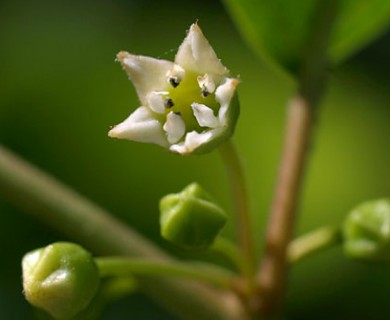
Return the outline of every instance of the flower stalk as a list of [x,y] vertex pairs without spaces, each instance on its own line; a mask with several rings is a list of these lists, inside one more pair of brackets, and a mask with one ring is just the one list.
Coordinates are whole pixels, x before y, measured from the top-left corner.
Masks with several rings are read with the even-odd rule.
[[101,277],[124,276],[139,276],[162,277],[167,277],[182,278],[196,280],[211,284],[219,288],[226,289],[231,288],[233,280],[235,276],[232,272],[209,264],[197,262],[180,263],[178,262],[157,262],[149,259],[114,257],[103,257],[95,259]]
[[341,229],[337,227],[326,226],[310,232],[299,237],[293,240],[290,244],[288,248],[287,254],[287,258],[288,264],[292,265],[313,254],[342,243]]
[[237,245],[229,239],[226,238],[220,235],[215,240],[211,247],[209,249],[213,252],[218,253],[223,256],[238,270],[243,274],[246,269],[246,262],[244,257],[241,251]]
[[219,148],[220,153],[225,165],[229,180],[234,206],[234,212],[236,213],[238,242],[244,259],[243,263],[244,267],[242,271],[246,278],[247,277],[249,282],[253,282],[252,278],[255,266],[255,261],[253,243],[253,230],[252,232],[249,204],[249,200],[245,178],[245,176],[241,161],[241,160],[233,143],[230,139]]

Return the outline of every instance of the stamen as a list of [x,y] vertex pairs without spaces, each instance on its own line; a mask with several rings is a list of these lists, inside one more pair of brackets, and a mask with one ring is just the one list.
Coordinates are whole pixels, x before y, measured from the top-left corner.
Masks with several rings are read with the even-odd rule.
[[167,80],[172,86],[174,88],[176,88],[184,78],[185,74],[185,72],[183,68],[178,65],[175,64],[166,74]]
[[174,105],[174,103],[172,99],[170,98],[166,98],[164,104],[165,108],[170,109],[168,108],[172,108]]
[[180,83],[178,78],[176,77],[170,77],[168,81],[169,81],[169,82],[172,86],[172,87],[176,88],[179,84]]
[[215,83],[212,77],[207,74],[203,75],[205,76],[198,76],[197,79],[198,84],[201,89],[201,94],[203,98],[206,98],[207,96],[215,91]]

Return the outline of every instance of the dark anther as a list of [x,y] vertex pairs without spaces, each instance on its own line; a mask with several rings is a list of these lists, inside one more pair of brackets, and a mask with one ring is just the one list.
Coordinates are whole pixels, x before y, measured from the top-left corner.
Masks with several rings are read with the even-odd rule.
[[173,113],[180,116],[182,114],[179,112],[175,112]]
[[176,77],[171,77],[169,78],[169,82],[175,89],[179,84],[180,83],[178,78]]
[[168,108],[172,108],[174,105],[174,103],[172,99],[170,98],[166,98],[165,101],[165,107]]
[[201,92],[202,96],[202,97],[206,98],[210,93],[208,92],[206,88],[202,88]]

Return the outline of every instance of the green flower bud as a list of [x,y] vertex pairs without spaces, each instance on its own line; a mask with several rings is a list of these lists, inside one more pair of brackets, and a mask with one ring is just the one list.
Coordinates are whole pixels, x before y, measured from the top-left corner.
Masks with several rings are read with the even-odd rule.
[[215,204],[210,196],[196,183],[192,183],[181,192],[177,194],[170,194],[162,198],[160,202],[160,224],[162,237],[171,242],[182,247],[190,249],[204,249],[211,245],[222,228],[225,224],[227,219],[225,212],[219,206]]
[[240,81],[229,76],[229,71],[221,62],[205,37],[197,24],[193,24],[177,53],[174,62],[121,52],[116,56],[136,88],[141,105],[124,121],[111,129],[109,133],[110,137],[157,144],[179,154],[202,154],[210,151],[229,138],[233,133],[239,113],[239,105],[235,89]]
[[378,200],[366,202],[360,205],[351,212],[345,221],[343,230],[344,240],[344,250],[346,255],[350,257],[368,260],[386,260],[390,261],[390,199],[382,199]]
[[94,296],[98,288],[100,279],[98,269],[90,253],[78,245],[72,243],[58,242],[45,247],[28,253],[24,256],[22,263],[23,275],[23,286],[26,299],[33,305],[39,308],[43,309],[56,319],[70,319],[85,308]]

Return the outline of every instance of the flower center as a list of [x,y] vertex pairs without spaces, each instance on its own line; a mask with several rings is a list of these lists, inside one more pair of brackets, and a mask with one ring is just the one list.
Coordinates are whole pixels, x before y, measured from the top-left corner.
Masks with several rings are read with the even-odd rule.
[[194,115],[193,109],[191,105],[194,103],[202,104],[207,106],[212,109],[215,115],[217,115],[220,106],[215,99],[215,93],[209,93],[206,88],[200,88],[198,77],[203,76],[195,73],[186,71],[185,76],[180,82],[173,85],[171,81],[171,87],[168,91],[165,102],[166,108],[165,116],[172,111],[178,114],[180,114],[185,124],[187,132],[193,131],[202,132],[203,128],[198,122]]

